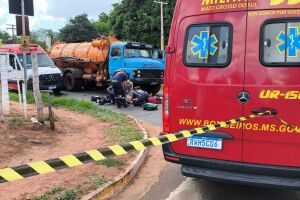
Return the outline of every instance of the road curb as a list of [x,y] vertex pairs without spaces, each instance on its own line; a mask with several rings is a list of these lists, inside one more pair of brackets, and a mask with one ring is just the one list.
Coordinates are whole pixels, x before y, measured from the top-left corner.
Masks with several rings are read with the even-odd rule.
[[[112,198],[114,196],[124,189],[133,179],[146,158],[146,157],[148,153],[148,149],[144,149],[146,150],[141,151],[138,156],[136,160],[128,167],[124,173],[120,175],[113,181],[106,184],[102,187],[98,189],[83,197],[82,200],[100,200]],[[148,134],[144,127],[136,119],[128,115],[126,116],[128,117],[135,121],[136,123],[142,131],[144,135],[144,139],[148,138]]]

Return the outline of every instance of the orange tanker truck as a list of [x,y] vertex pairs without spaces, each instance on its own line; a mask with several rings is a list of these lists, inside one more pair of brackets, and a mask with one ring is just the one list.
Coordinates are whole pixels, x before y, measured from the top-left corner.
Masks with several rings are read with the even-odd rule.
[[84,87],[95,85],[100,87],[104,87],[108,85],[112,76],[117,70],[121,69],[125,71],[132,82],[136,85],[140,85],[142,88],[151,93],[157,93],[160,89],[164,76],[164,67],[162,63],[156,59],[152,58],[152,52],[154,46],[138,42],[122,42],[113,37],[102,37],[91,42],[77,43],[57,43],[52,46],[48,53],[58,67],[62,70],[65,89],[69,91],[75,91]]

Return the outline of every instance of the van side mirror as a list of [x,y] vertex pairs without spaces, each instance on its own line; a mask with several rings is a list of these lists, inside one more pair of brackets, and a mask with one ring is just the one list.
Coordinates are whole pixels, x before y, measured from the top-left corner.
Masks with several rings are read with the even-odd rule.
[[152,54],[153,54],[152,58],[155,59],[163,59],[164,57],[163,51],[155,50],[154,50]]

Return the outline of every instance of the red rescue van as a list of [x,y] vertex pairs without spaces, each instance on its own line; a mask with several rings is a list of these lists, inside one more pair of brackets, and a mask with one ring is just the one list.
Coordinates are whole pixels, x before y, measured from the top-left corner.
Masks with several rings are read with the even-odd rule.
[[[177,0],[168,46],[166,47],[167,57],[164,90],[163,129],[164,133],[173,133],[181,130],[194,128],[242,116],[247,116],[255,110],[273,109],[277,111],[279,116],[295,126],[300,132],[300,0]],[[163,147],[165,160],[182,165],[182,173],[186,176],[227,182],[275,187],[300,188],[300,134],[271,117],[262,117],[253,120],[203,135],[172,143]]]

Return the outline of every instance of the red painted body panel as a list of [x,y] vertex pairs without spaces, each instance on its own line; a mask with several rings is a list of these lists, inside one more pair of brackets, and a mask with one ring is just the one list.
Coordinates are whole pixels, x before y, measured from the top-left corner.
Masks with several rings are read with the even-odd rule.
[[[259,97],[262,90],[280,90],[284,95],[289,91],[300,91],[300,67],[264,67],[259,60],[259,44],[261,27],[265,20],[275,18],[281,18],[300,17],[300,3],[293,0],[271,0],[261,1],[249,0],[247,6],[233,9],[206,10],[202,7],[224,5],[222,0],[217,1],[205,0],[190,0],[188,1],[177,1],[169,42],[169,46],[174,47],[175,52],[167,54],[165,85],[168,89],[169,97],[169,118],[164,117],[164,124],[168,124],[169,130],[164,125],[164,132],[174,132],[184,129],[189,129],[205,124],[205,120],[212,121],[219,121],[226,120],[243,115],[249,115],[252,110],[260,108],[273,108],[279,112],[279,116],[291,123],[300,126],[300,100],[274,99],[263,99]],[[186,140],[171,144],[172,149],[176,154],[188,156],[240,162],[272,165],[300,167],[300,158],[296,152],[300,151],[300,135],[293,133],[289,130],[285,131],[281,124],[273,118],[259,118],[241,126],[223,129],[217,131],[228,133],[233,136],[233,140],[224,140],[222,151],[187,147]],[[192,24],[207,22],[229,22],[233,25],[232,59],[230,64],[226,68],[187,67],[183,62],[185,37],[187,28]],[[237,102],[237,94],[242,91],[247,91],[251,97],[250,102],[244,105]],[[183,108],[186,100],[190,100],[189,104],[198,109]],[[193,119],[192,124],[180,123],[184,119]],[[247,1],[232,1],[233,4],[247,3]],[[209,4],[203,6],[204,1]],[[271,126],[266,130],[267,125]]]
[[[6,53],[21,54],[23,53],[22,49],[20,44],[5,44],[0,47],[0,52]],[[46,53],[46,51],[42,48],[39,46],[35,49],[36,54],[37,53]],[[28,49],[28,52],[26,53],[31,53]]]

